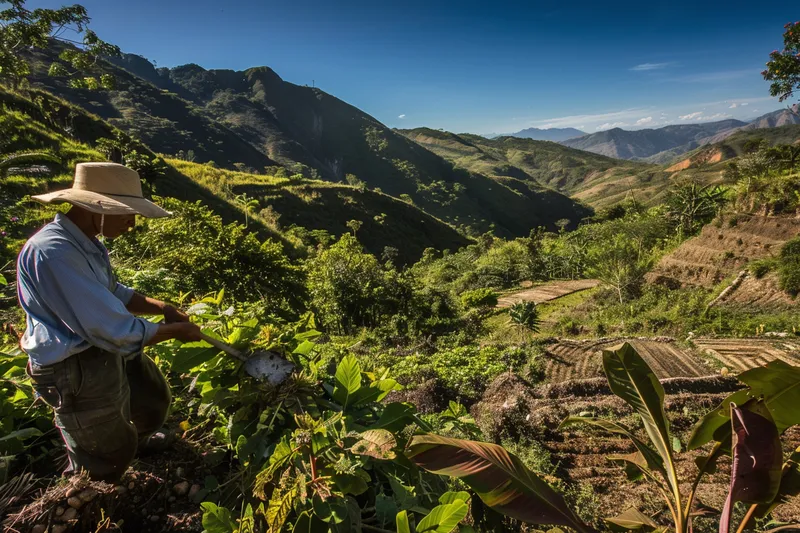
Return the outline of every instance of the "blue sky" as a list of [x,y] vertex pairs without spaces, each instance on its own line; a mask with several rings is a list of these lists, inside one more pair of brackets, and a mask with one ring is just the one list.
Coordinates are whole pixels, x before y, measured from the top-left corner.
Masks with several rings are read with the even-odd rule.
[[[392,2],[313,1],[175,0],[81,0],[92,18],[92,28],[103,38],[166,67],[195,62],[206,68],[242,69],[265,64],[289,82],[314,85],[358,107],[392,127],[425,126],[459,132],[512,132],[528,127],[575,127],[590,132],[616,127],[631,129],[733,118],[748,119],[782,106],[768,95],[768,86],[759,76],[770,51],[781,46],[782,25],[800,15],[790,2],[759,2],[695,0],[604,2],[574,0],[513,2],[464,0],[458,2],[416,1]],[[55,7],[66,2],[50,0],[29,0],[28,7]]]

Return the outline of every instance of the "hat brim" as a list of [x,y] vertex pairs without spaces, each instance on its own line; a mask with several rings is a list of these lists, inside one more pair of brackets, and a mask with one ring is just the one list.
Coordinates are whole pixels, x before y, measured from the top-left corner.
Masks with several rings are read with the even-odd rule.
[[114,215],[133,214],[138,214],[148,218],[163,218],[172,214],[147,199],[129,196],[107,195],[80,189],[66,189],[45,194],[32,196],[31,198],[42,203],[68,203],[94,213]]

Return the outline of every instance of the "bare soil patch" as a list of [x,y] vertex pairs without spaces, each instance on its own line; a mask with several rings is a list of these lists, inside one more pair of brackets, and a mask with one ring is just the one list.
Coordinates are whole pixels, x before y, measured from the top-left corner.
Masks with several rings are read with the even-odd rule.
[[547,283],[525,290],[506,295],[498,299],[498,308],[507,308],[519,302],[531,301],[538,304],[539,303],[556,299],[576,292],[593,288],[599,285],[599,280],[587,279],[589,280],[576,280],[556,281]]
[[698,338],[693,341],[697,349],[713,357],[732,372],[736,373],[766,364],[771,361],[778,359],[792,365],[800,365],[800,340],[795,338],[781,339],[772,339],[756,338],[752,339]]

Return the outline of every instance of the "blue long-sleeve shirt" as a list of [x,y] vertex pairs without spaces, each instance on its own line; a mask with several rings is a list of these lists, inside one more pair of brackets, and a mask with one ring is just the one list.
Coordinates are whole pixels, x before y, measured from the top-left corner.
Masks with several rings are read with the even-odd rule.
[[20,253],[17,263],[17,286],[19,302],[27,315],[26,330],[21,340],[21,347],[36,365],[47,365],[59,362],[92,346],[124,356],[135,354],[155,335],[158,325],[132,315],[126,308],[135,291],[115,281],[106,249],[98,240],[87,236],[66,216],[58,214],[53,222],[46,225],[27,242]]

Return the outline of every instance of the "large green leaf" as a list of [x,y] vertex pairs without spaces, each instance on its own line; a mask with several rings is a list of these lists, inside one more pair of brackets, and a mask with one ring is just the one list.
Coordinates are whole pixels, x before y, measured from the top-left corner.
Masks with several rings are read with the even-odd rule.
[[352,354],[344,357],[338,366],[335,375],[335,384],[333,392],[333,398],[345,407],[353,400],[353,395],[357,393],[361,387],[361,368],[356,358]]
[[630,508],[621,514],[615,517],[605,519],[611,531],[617,532],[624,531],[640,531],[644,533],[653,531],[658,528],[658,524],[654,522],[651,518],[634,508]]
[[192,369],[210,360],[221,352],[218,349],[211,347],[205,342],[194,342],[190,343],[185,343],[176,350],[174,358],[172,362],[171,369],[178,373],[188,372]]
[[408,513],[405,509],[396,515],[396,525],[397,533],[411,533],[411,530],[408,517]]
[[420,435],[412,437],[405,455],[420,467],[433,473],[460,478],[472,488],[486,505],[513,518],[535,524],[553,524],[569,526],[580,532],[594,531],[591,527],[583,523],[567,505],[562,496],[555,492],[548,484],[533,473],[515,456],[500,446],[494,444],[449,438],[435,435]]
[[458,500],[453,503],[445,504],[437,506],[426,516],[420,521],[416,528],[416,533],[449,533],[458,526],[459,522],[465,518],[469,508],[464,501]]
[[796,367],[779,360],[775,360],[762,367],[758,367],[744,372],[738,376],[739,380],[748,385],[749,389],[735,392],[724,400],[717,409],[706,414],[694,427],[688,446],[689,450],[698,448],[711,441],[724,442],[731,437],[730,404],[743,405],[751,398],[763,398],[780,435],[792,425],[800,424],[800,411],[797,407],[800,403],[800,367]]
[[654,447],[663,461],[667,479],[674,493],[678,492],[678,481],[672,455],[672,441],[669,431],[669,425],[663,406],[664,390],[654,372],[630,344],[625,343],[617,349],[603,350],[603,365],[611,391],[631,406],[643,421],[644,428]]
[[[585,424],[597,427],[607,432],[624,436],[631,440],[641,456],[644,460],[645,464],[640,466],[645,466],[654,472],[659,472],[666,480],[666,474],[661,456],[654,450],[635,436],[623,425],[607,420],[590,417],[570,416],[563,421],[559,427],[559,430],[573,425]],[[615,460],[622,457],[615,457]]]
[[383,429],[370,429],[363,432],[359,435],[360,440],[353,445],[350,449],[354,454],[370,456],[377,459],[386,460],[394,459],[396,455],[393,449],[397,444],[395,439],[392,433]]
[[733,459],[730,488],[720,520],[720,533],[728,533],[731,514],[735,503],[739,501],[752,504],[770,503],[776,498],[781,483],[782,465],[782,452],[779,434],[767,407],[760,401],[753,400],[741,408],[731,404],[731,415],[733,435]]
[[230,511],[227,508],[218,506],[211,502],[204,502],[200,504],[203,511],[202,524],[204,529],[204,533],[231,533],[237,529],[237,523],[232,519]]

